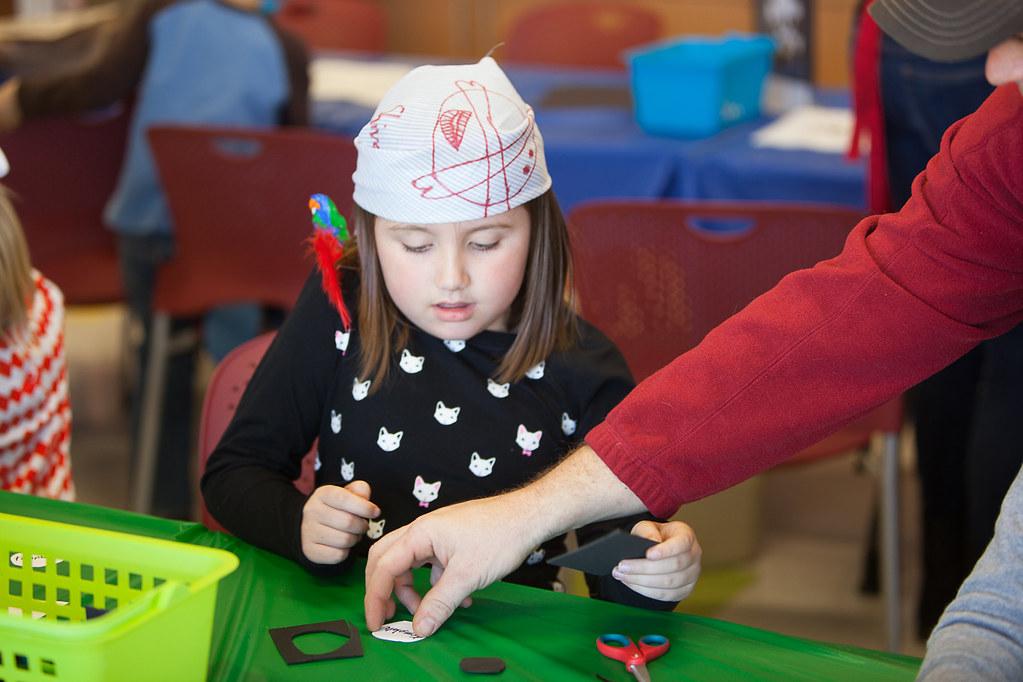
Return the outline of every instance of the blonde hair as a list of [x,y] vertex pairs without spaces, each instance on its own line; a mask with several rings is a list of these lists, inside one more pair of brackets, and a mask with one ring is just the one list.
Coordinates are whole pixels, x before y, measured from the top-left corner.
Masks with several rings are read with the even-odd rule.
[[[572,267],[567,226],[552,191],[548,191],[524,204],[530,212],[531,236],[526,269],[522,287],[511,307],[509,325],[517,330],[515,339],[498,366],[495,379],[500,383],[519,380],[529,368],[543,360],[553,351],[567,349],[578,337],[573,296]],[[399,352],[408,340],[409,327],[387,292],[377,255],[373,228],[375,216],[356,204],[353,208],[354,243],[346,248],[342,267],[361,272],[358,316],[361,347],[360,376],[372,378],[372,393],[387,377],[394,352]]]
[[0,187],[0,336],[5,336],[23,326],[27,320],[28,308],[33,289],[32,272],[27,245],[19,220],[5,188]]

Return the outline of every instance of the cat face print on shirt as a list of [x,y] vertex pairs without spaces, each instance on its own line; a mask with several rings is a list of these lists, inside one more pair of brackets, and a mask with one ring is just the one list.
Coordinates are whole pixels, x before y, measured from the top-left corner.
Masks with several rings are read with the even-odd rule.
[[439,424],[446,425],[452,425],[457,421],[460,410],[460,407],[454,407],[448,408],[442,401],[438,401],[435,408],[434,417]]
[[571,436],[575,433],[577,426],[577,422],[571,418],[567,413],[563,413],[561,420],[561,427],[565,436]]
[[488,377],[487,382],[487,391],[493,396],[497,398],[506,398],[509,394],[510,383],[499,384]]
[[545,548],[540,547],[535,550],[531,552],[526,561],[527,565],[535,565],[541,562],[545,555]]
[[545,366],[545,361],[541,361],[536,365],[532,367],[526,371],[525,376],[530,379],[536,380],[540,379],[544,376]]
[[407,349],[403,349],[399,364],[402,370],[410,374],[414,374],[419,372],[423,369],[425,358],[425,356],[414,356]]
[[519,424],[516,439],[516,444],[522,448],[522,454],[527,457],[531,456],[538,446],[542,435],[542,429],[535,432],[528,431],[524,425]]
[[417,475],[414,485],[413,494],[419,502],[420,507],[429,508],[429,503],[437,499],[442,482],[438,481],[431,483],[426,483],[421,476]]
[[465,340],[444,340],[443,342],[446,347],[451,351],[456,353],[461,351],[465,348],[466,344]]
[[367,380],[363,382],[359,382],[358,378],[353,379],[352,395],[354,400],[360,401],[367,397],[371,383],[371,380]]
[[315,455],[313,467],[314,467],[314,471],[319,471],[322,465],[319,452],[317,451]]
[[354,478],[355,462],[349,462],[344,458],[342,456],[341,465],[341,475],[344,481],[351,482]]
[[379,519],[377,520],[369,520],[368,523],[367,537],[371,539],[377,539],[382,536],[384,527],[387,519]]
[[334,434],[338,434],[342,427],[342,418],[341,414],[332,409],[331,412],[331,420],[330,425],[331,429]]
[[496,457],[486,458],[481,458],[478,452],[472,452],[468,468],[476,477],[484,477],[489,476],[492,472]]
[[344,354],[346,353],[349,344],[350,334],[352,332],[343,332],[339,330],[335,332],[335,343],[336,349]]
[[388,431],[385,427],[381,427],[378,434],[377,443],[380,448],[387,452],[392,452],[398,449],[403,435],[403,431],[399,431],[392,433]]

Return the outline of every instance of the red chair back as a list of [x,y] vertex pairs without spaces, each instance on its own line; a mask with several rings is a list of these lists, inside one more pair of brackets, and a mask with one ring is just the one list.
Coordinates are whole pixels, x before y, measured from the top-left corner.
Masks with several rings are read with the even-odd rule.
[[387,18],[384,8],[378,4],[364,0],[289,0],[274,17],[279,25],[302,38],[311,50],[352,50],[372,52],[382,52],[386,50],[387,32]]
[[[234,415],[244,390],[275,335],[271,332],[246,342],[233,350],[218,364],[210,378],[203,404],[199,430],[199,463],[200,477],[205,470],[208,459]],[[295,482],[295,487],[307,494],[312,491],[314,484],[314,474],[313,465],[315,453],[311,452],[303,459],[301,474]],[[200,496],[202,523],[212,530],[226,531],[210,514]]]
[[11,172],[2,182],[13,192],[12,200],[22,223],[34,266],[61,288],[69,305],[113,302],[124,299],[114,235],[103,223],[103,210],[114,189],[123,158],[129,115],[123,107],[110,112],[82,117],[51,118],[28,122],[13,131],[0,136],[0,145],[11,163]]
[[[576,283],[583,316],[607,334],[619,346],[638,382],[696,345],[711,330],[789,273],[837,255],[852,228],[864,215],[849,208],[788,203],[764,204],[747,203],[604,201],[580,205],[569,215]],[[901,424],[901,400],[897,399],[878,408],[796,458],[816,458],[862,445],[873,431],[898,431]]]
[[512,24],[505,40],[505,54],[507,61],[523,64],[540,64],[624,69],[625,64],[621,53],[629,48],[659,39],[662,35],[662,25],[659,15],[644,8],[620,2],[566,2],[540,6],[523,12]]
[[307,254],[306,240],[313,232],[307,200],[312,193],[321,192],[332,196],[342,214],[350,215],[356,154],[353,142],[343,137],[302,130],[249,130],[168,126],[151,128],[148,136],[174,222],[176,253],[158,272],[153,309],[178,317],[196,315],[222,304],[251,300],[290,309],[313,266]]

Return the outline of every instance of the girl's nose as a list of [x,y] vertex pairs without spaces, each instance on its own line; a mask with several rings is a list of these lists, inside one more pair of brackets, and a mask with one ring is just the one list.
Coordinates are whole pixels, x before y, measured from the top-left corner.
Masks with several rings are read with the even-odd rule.
[[456,252],[456,253],[442,255],[436,274],[436,284],[441,290],[456,291],[462,289],[467,286],[469,278],[462,255]]

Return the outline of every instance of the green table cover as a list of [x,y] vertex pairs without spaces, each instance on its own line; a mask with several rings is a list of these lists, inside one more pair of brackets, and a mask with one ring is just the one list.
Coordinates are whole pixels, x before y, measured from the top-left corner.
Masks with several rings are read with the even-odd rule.
[[[66,503],[0,492],[0,512],[65,522],[224,549],[240,557],[239,569],[220,583],[210,657],[209,680],[391,680],[482,679],[459,670],[462,657],[501,657],[507,667],[500,680],[598,680],[597,674],[613,682],[633,680],[622,664],[599,655],[594,640],[600,633],[619,632],[635,638],[648,633],[660,633],[672,640],[669,652],[648,665],[652,680],[775,680],[789,682],[800,680],[913,680],[921,662],[916,658],[795,638],[712,619],[676,613],[661,613],[504,583],[495,584],[475,595],[473,607],[459,610],[435,636],[407,645],[376,640],[365,629],[363,609],[363,562],[358,562],[346,576],[329,580],[312,577],[294,563],[199,524],[173,521],[98,506]],[[360,628],[364,657],[287,666],[267,633],[269,628],[336,620],[344,619]],[[310,635],[298,643],[309,652],[333,649],[341,640],[327,636]],[[422,587],[429,580],[425,569],[416,576]],[[396,620],[408,616],[400,608]]]

